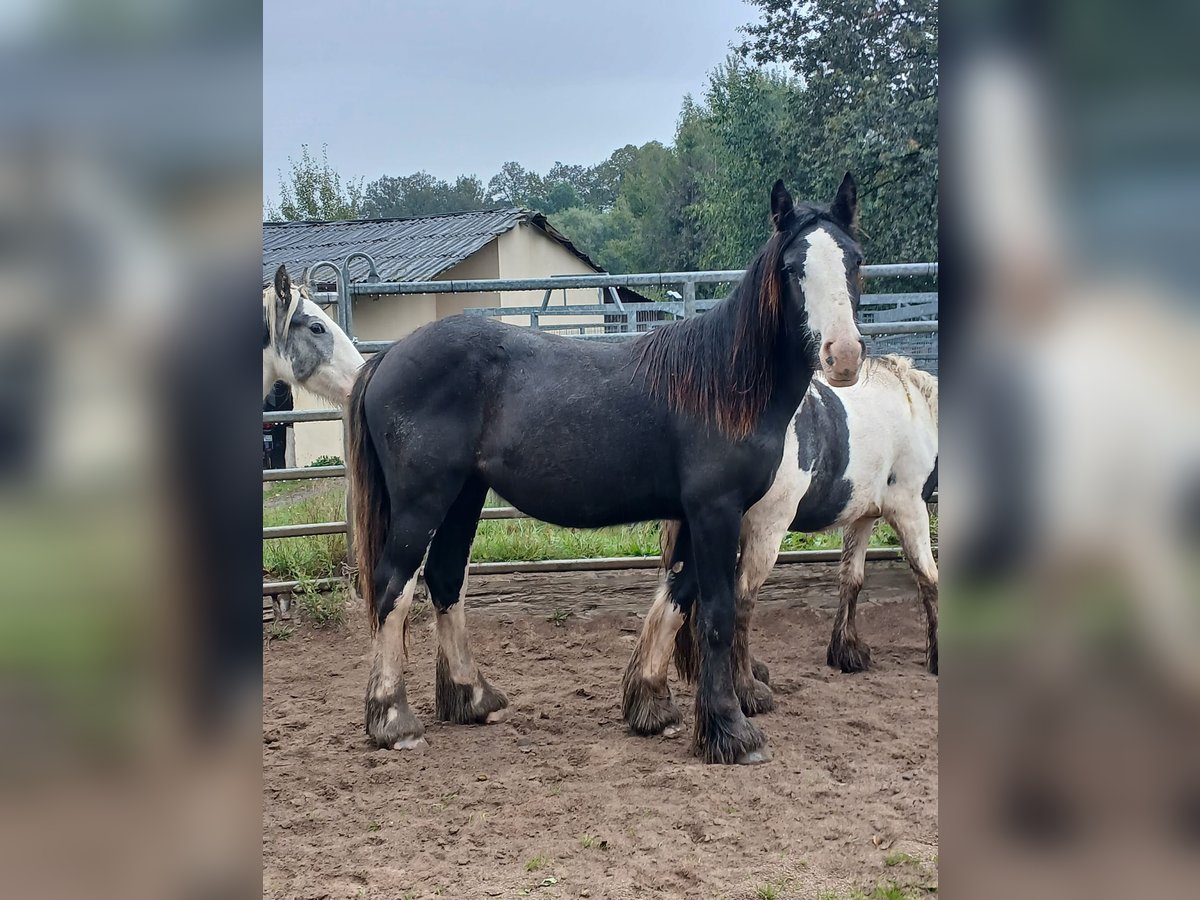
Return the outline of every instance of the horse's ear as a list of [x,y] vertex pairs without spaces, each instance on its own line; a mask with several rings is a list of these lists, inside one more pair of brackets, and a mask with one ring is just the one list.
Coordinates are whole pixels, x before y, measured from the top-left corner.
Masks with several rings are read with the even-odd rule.
[[794,214],[794,206],[792,198],[781,178],[774,183],[771,195],[771,217],[776,231],[782,231],[788,226]]
[[835,221],[848,233],[852,233],[855,229],[857,224],[857,188],[855,180],[851,172],[847,171],[844,176],[830,208],[830,212]]
[[286,266],[281,264],[277,270],[274,277],[274,286],[277,300],[283,301],[285,305],[291,302],[291,280],[286,270]]

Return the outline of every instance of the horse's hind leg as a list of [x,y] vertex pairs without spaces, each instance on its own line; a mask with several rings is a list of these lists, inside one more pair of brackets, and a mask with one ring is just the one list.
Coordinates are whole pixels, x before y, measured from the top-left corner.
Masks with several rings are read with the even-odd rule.
[[649,612],[626,669],[622,682],[622,711],[624,719],[636,734],[649,735],[677,731],[682,718],[680,711],[674,702],[667,680],[668,670],[676,635],[684,621],[685,616],[674,590],[688,563],[686,557],[690,551],[690,537],[685,523],[664,523],[664,566],[655,600]]
[[366,731],[377,746],[402,750],[423,743],[424,728],[409,707],[404,679],[408,618],[419,568],[431,535],[445,516],[461,487],[463,476],[449,470],[418,478],[404,478],[402,487],[391,493],[392,515],[383,549],[374,574],[375,619],[378,623],[374,658],[365,700]]
[[872,516],[855,521],[843,529],[843,546],[839,576],[839,604],[827,653],[827,664],[846,673],[865,671],[870,665],[870,648],[858,637],[856,621],[856,603],[864,581],[866,552],[875,521]]
[[411,711],[408,703],[404,676],[409,612],[416,584],[416,578],[428,533],[404,527],[404,522],[394,520],[388,536],[388,542],[375,572],[378,628],[375,641],[375,652],[365,700],[365,721],[367,733],[376,745],[383,748],[406,749],[423,744],[424,727]]
[[504,694],[492,687],[479,669],[470,649],[465,617],[464,598],[470,550],[487,490],[486,485],[475,476],[466,482],[434,536],[425,565],[425,579],[435,608],[438,645],[436,669],[435,710],[438,719],[458,724],[479,724],[500,721],[508,704]]
[[933,556],[929,525],[928,509],[919,496],[915,496],[912,503],[906,503],[887,519],[895,529],[917,582],[919,596],[925,609],[927,629],[926,666],[931,673],[938,675],[938,570]]

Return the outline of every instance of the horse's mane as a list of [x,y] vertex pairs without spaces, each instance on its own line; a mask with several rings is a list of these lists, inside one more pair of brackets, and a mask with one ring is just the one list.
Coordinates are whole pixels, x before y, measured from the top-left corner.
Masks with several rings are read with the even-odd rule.
[[268,326],[268,330],[272,347],[277,347],[285,343],[292,318],[304,300],[312,298],[305,285],[293,285],[294,291],[290,294],[288,307],[282,323],[278,322],[278,305],[276,301],[274,285],[269,285],[264,289],[263,300]]
[[938,419],[938,379],[931,374],[917,368],[912,359],[893,354],[887,354],[877,357],[868,357],[864,362],[863,378],[869,378],[878,372],[888,372],[904,387],[913,389],[923,397],[928,405],[935,423]]
[[773,392],[782,323],[782,285],[780,277],[781,257],[796,236],[815,221],[829,217],[825,210],[801,204],[786,231],[773,233],[730,294],[706,313],[655,329],[634,345],[637,371],[644,371],[649,390],[666,400],[671,408],[716,425],[719,431],[737,440],[752,433]]

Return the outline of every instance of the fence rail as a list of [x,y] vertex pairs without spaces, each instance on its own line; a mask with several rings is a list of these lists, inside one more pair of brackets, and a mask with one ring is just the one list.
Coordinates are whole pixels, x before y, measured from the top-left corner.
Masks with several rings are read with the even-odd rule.
[[[463,311],[468,316],[529,317],[532,328],[539,328],[541,318],[584,315],[603,316],[606,321],[580,325],[550,325],[550,329],[604,327],[605,333],[571,335],[578,340],[619,341],[637,337],[659,322],[637,321],[637,313],[659,313],[678,318],[701,313],[720,301],[695,298],[695,285],[734,282],[741,278],[745,270],[724,270],[623,275],[576,275],[526,279],[476,279],[416,282],[384,282],[378,277],[373,259],[362,253],[353,253],[339,266],[326,260],[309,269],[309,278],[315,270],[328,267],[337,274],[336,291],[319,295],[321,300],[336,306],[338,323],[353,340],[352,303],[357,296],[484,293],[540,290],[545,293],[540,306],[470,308]],[[523,572],[592,571],[619,568],[656,568],[659,557],[625,557],[587,560],[559,560],[471,564],[471,574],[505,574]],[[862,295],[862,312],[884,319],[898,317],[910,306],[913,314],[922,317],[935,314],[938,295],[933,292],[900,292]],[[343,534],[352,542],[346,521],[263,527],[263,540]],[[938,335],[938,321],[867,321],[858,326],[864,336]],[[344,464],[264,470],[263,482],[346,477]],[[864,278],[937,277],[938,263],[911,263],[863,266]],[[623,305],[614,287],[666,287],[682,286],[682,299]],[[287,424],[342,420],[341,411],[333,409],[263,413],[264,424]],[[594,288],[615,302],[552,306],[548,305],[554,290]],[[840,550],[784,552],[779,555],[780,563],[837,562]],[[483,520],[529,518],[514,507],[493,507],[482,510]],[[263,595],[295,591],[300,582],[264,582]],[[354,341],[361,353],[385,351],[394,341]],[[351,282],[350,263],[363,259],[370,267],[365,281]],[[873,547],[866,558],[873,560],[900,559],[899,550]],[[332,585],[342,579],[328,578],[306,582],[316,585]],[[622,316],[625,323],[610,320]]]

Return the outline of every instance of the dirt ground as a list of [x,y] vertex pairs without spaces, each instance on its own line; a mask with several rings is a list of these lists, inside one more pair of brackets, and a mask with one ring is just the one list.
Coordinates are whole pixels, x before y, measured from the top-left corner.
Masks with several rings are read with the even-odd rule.
[[[874,670],[843,676],[823,664],[837,588],[833,566],[780,565],[765,586],[752,637],[757,655],[769,664],[777,709],[758,719],[769,735],[773,761],[753,767],[705,766],[688,755],[687,736],[642,739],[627,732],[620,718],[619,681],[653,591],[653,571],[493,576],[472,579],[467,614],[476,656],[489,679],[509,696],[513,714],[499,726],[446,726],[433,720],[434,639],[428,614],[414,630],[408,669],[409,702],[426,724],[429,748],[402,752],[370,749],[362,725],[362,698],[371,659],[363,609],[351,609],[349,626],[326,632],[300,626],[288,641],[272,641],[264,652],[264,896],[274,898],[576,897],[613,898],[816,897],[827,890],[839,895],[888,881],[918,889],[936,886],[937,822],[937,679],[923,670],[923,624],[909,570],[897,564],[870,564],[860,609],[860,632],[874,649]],[[674,682],[676,697],[690,727],[692,691]]]

